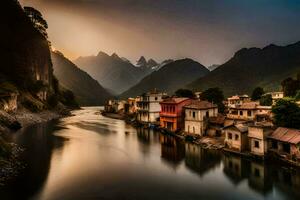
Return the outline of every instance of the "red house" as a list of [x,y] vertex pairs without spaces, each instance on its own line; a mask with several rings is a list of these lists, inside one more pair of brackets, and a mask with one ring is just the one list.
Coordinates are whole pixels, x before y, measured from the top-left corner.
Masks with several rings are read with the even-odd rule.
[[190,104],[192,100],[188,98],[168,98],[161,102],[160,103],[161,107],[160,118],[160,125],[161,127],[169,130],[170,131],[175,131],[179,130],[183,127],[184,121],[184,116],[183,107],[186,105]]

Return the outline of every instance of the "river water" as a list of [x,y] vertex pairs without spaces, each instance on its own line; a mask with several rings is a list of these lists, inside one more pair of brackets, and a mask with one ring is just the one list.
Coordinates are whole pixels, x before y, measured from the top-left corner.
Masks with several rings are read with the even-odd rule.
[[5,186],[0,187],[0,199],[39,199],[44,200],[105,199],[139,199],[143,200],[150,199],[170,199],[175,200],[204,199],[300,199],[300,172],[296,170],[289,170],[284,167],[245,160],[239,157],[225,154],[218,151],[202,149],[196,145],[185,143],[172,137],[144,129],[136,129],[120,120],[110,119],[99,115],[99,108],[83,108],[85,109],[73,112],[74,116],[51,122],[34,126],[10,135],[9,139],[25,148],[22,158],[26,166],[15,179]]

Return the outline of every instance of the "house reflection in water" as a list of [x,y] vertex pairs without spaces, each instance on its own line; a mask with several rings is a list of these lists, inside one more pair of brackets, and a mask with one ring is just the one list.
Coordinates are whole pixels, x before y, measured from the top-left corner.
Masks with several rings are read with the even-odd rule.
[[250,166],[248,161],[244,160],[237,156],[231,155],[225,153],[223,157],[223,161],[224,167],[223,171],[224,173],[230,180],[234,185],[238,185],[241,181],[247,178],[248,178],[249,174]]
[[185,146],[185,163],[187,167],[201,176],[208,172],[210,170],[220,165],[221,161],[221,154],[219,151],[213,150],[204,149],[199,145],[194,144],[190,143],[186,143]]
[[161,157],[175,168],[179,165],[182,160],[183,162],[183,160],[185,156],[185,150],[184,141],[183,141],[172,136],[160,134],[161,152]]
[[270,174],[269,168],[265,165],[263,163],[251,162],[250,163],[250,173],[248,183],[249,187],[258,192],[265,195],[266,194],[272,191],[272,180]]

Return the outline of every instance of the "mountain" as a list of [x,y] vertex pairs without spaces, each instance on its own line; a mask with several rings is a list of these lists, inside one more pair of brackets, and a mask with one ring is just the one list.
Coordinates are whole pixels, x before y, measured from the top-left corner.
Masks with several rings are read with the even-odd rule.
[[300,71],[300,42],[285,46],[279,46],[272,44],[261,49],[259,48],[245,48],[238,51],[230,60],[213,71],[206,76],[202,77],[187,85],[188,88],[201,91],[211,87],[217,87],[221,88],[226,96],[230,95],[247,93],[250,94],[255,87],[259,86],[268,91],[276,90],[280,90],[280,82],[284,79],[290,76],[295,76],[296,73]]
[[139,83],[122,94],[120,96],[124,98],[127,97],[133,97],[141,94],[155,88],[162,91],[165,91],[171,94],[178,89],[190,82],[209,73],[209,70],[201,64],[190,59],[184,59],[178,60],[167,64],[157,71],[155,71],[141,80]]
[[136,67],[127,60],[128,59],[120,58],[116,53],[110,56],[103,52],[99,52],[98,56],[81,57],[74,61],[75,64],[83,70],[90,74],[93,78],[97,80],[103,87],[117,94],[119,94],[123,92],[134,85],[144,77],[148,72],[146,72],[141,68]]
[[112,95],[108,92],[95,80],[88,74],[80,69],[76,65],[66,58],[60,52],[56,51],[51,53],[54,71],[54,74],[58,79],[61,85],[65,88],[73,91],[80,105],[85,106],[89,106],[104,105],[105,101],[109,99]]
[[206,67],[211,71],[212,71],[218,68],[220,65],[214,64],[213,65]]

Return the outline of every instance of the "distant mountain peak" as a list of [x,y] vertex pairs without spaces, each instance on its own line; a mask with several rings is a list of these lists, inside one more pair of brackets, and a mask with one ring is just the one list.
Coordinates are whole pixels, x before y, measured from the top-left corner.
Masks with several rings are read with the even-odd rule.
[[121,58],[115,53],[114,52],[111,56],[111,57],[116,58]]
[[140,67],[143,67],[147,65],[147,61],[144,56],[141,56],[139,60],[138,60],[136,65]]
[[97,56],[97,57],[106,56],[110,56],[108,54],[102,51],[100,51]]
[[153,59],[149,59],[147,63],[147,67],[151,67],[151,68],[156,66],[159,64]]

